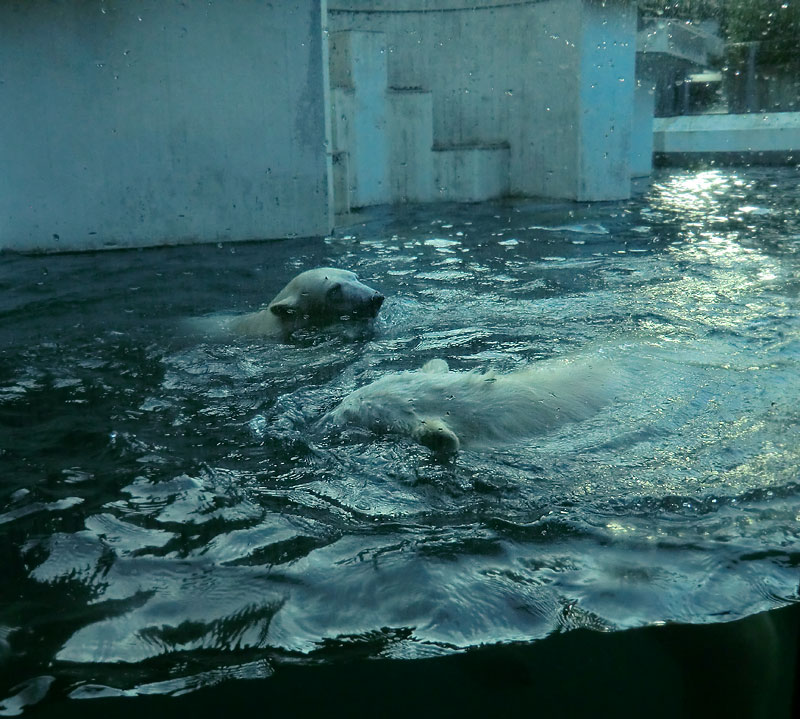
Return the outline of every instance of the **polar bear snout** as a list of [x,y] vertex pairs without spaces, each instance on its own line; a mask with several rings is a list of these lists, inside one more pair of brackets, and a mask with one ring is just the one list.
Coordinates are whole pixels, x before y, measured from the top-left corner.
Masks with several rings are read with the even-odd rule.
[[316,316],[322,318],[326,317],[335,318],[371,319],[377,316],[385,298],[381,293],[365,285],[359,285],[344,287],[334,286],[325,297],[325,301],[316,308]]
[[367,309],[370,317],[374,317],[377,315],[385,299],[384,295],[376,291],[368,301],[367,304]]

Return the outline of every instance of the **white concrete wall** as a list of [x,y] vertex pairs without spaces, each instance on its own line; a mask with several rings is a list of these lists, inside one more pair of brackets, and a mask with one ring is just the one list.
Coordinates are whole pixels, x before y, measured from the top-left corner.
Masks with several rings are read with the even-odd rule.
[[509,193],[583,199],[611,199],[629,196],[631,181],[625,169],[630,157],[630,133],[632,125],[636,16],[633,0],[544,0],[540,2],[512,3],[495,0],[395,0],[391,4],[374,0],[329,0],[329,23],[332,30],[382,31],[386,35],[389,87],[431,91],[433,100],[433,136],[435,149],[506,144],[509,148]]
[[57,250],[149,245],[165,243],[318,235],[331,230],[330,155],[326,148],[327,58],[322,25],[326,0],[187,2],[176,0],[132,0],[128,2],[56,2],[28,0],[0,6],[0,248]]

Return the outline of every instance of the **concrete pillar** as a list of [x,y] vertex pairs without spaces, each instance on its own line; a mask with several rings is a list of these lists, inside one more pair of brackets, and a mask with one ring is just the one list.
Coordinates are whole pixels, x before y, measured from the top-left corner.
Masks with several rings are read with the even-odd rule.
[[631,141],[631,177],[643,177],[651,174],[653,166],[653,132],[655,108],[655,87],[652,81],[637,77],[636,86],[634,92],[634,114]]
[[349,154],[350,207],[360,207],[388,203],[392,199],[388,171],[389,151],[387,117],[387,58],[385,36],[377,32],[343,31],[330,34],[330,82],[335,91],[341,89],[352,92],[351,113],[349,117],[337,111],[333,119],[336,124],[343,120],[349,124],[346,150]]
[[630,197],[630,179],[631,139],[634,111],[636,31],[637,16],[636,3],[625,0],[581,0],[579,40],[580,44],[578,102],[579,125],[577,135],[579,151],[576,200],[616,200]]
[[554,0],[536,6],[541,14],[542,31],[537,40],[541,49],[552,61],[530,69],[532,89],[528,91],[532,101],[523,111],[525,120],[511,136],[511,187],[513,193],[583,200],[612,200],[630,197],[631,132],[633,120],[637,8],[632,0]]

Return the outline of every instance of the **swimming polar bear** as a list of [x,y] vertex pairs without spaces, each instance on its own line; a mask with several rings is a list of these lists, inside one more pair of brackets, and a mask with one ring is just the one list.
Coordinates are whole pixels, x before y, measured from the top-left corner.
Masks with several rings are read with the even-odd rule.
[[370,319],[375,317],[383,303],[384,297],[381,293],[361,282],[354,272],[335,268],[323,267],[305,271],[293,278],[269,304],[265,309],[230,319],[228,328],[237,333],[245,335],[274,337],[287,336],[299,328],[313,326],[322,326],[343,320],[356,319]]
[[428,362],[419,370],[390,374],[351,393],[325,419],[335,425],[353,424],[374,431],[406,435],[440,454],[453,454],[463,446],[490,446],[542,433],[567,423],[587,419],[613,400],[622,390],[624,374],[605,360],[551,360],[539,362],[527,368],[503,375],[492,372],[452,372],[444,360],[436,359]]

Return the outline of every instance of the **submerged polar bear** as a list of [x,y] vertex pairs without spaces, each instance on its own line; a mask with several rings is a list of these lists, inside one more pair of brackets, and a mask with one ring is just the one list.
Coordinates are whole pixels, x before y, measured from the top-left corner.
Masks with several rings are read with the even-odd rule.
[[353,424],[373,431],[403,434],[442,454],[453,454],[463,446],[489,446],[542,433],[566,423],[587,419],[618,396],[624,384],[624,373],[604,359],[552,360],[539,362],[527,368],[507,374],[450,371],[445,360],[430,360],[420,371],[407,371],[388,375],[351,393],[325,419],[336,425]]
[[265,309],[231,319],[227,327],[238,334],[275,337],[286,336],[298,329],[311,326],[322,326],[343,320],[375,318],[385,298],[381,293],[361,282],[354,272],[335,268],[323,267],[305,271],[293,278],[270,303]]

